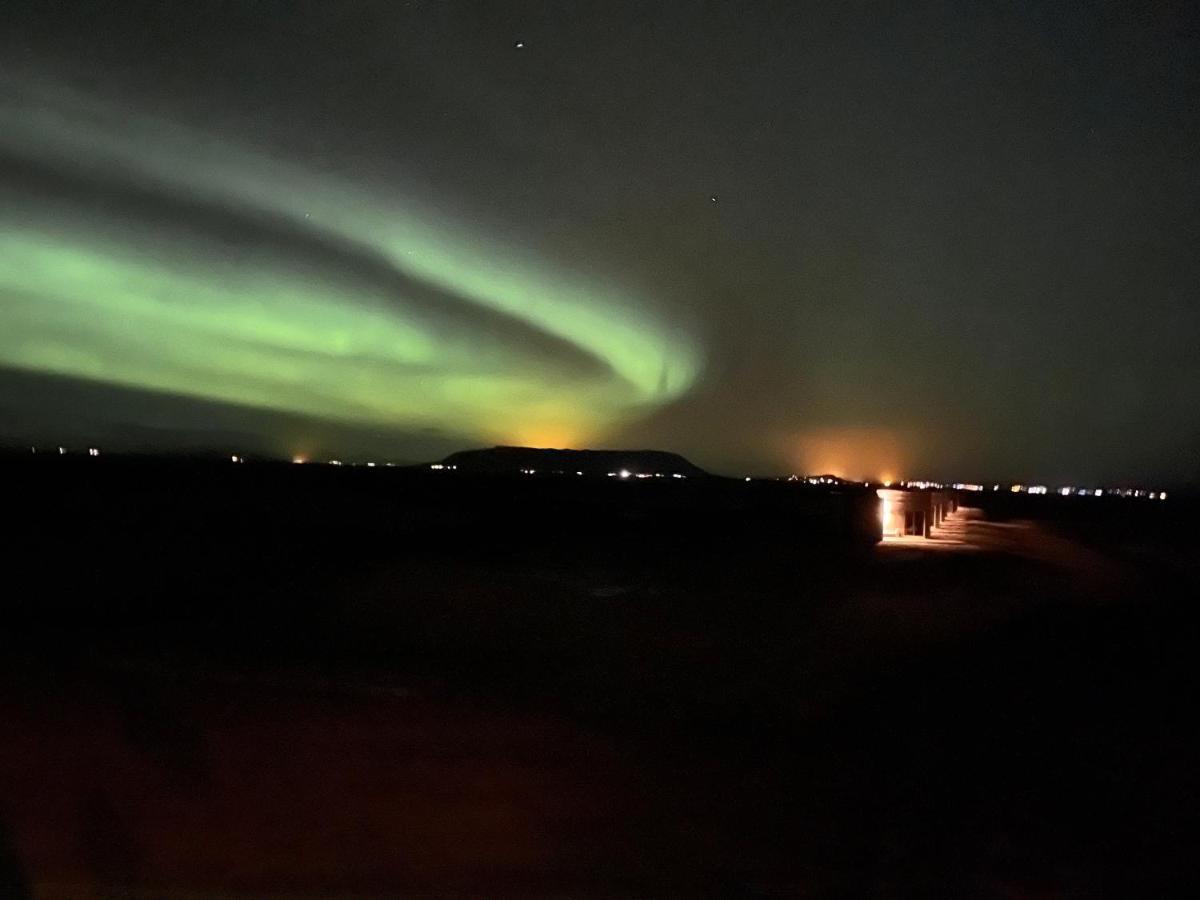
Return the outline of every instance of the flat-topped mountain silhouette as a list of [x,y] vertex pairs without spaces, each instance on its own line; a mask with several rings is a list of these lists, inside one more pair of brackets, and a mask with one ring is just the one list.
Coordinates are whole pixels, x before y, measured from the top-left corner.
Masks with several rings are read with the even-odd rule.
[[518,474],[523,473],[598,476],[632,477],[659,476],[705,477],[709,474],[677,453],[653,450],[585,450],[498,446],[493,448],[455,452],[443,460],[442,465],[456,467],[458,472],[485,474]]

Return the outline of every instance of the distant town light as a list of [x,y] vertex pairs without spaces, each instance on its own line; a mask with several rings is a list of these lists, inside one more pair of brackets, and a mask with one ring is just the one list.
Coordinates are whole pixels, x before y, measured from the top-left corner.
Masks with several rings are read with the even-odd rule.
[[446,467],[441,464],[431,464],[430,466],[431,470],[441,470]]
[[619,477],[623,479],[628,479],[630,476],[630,472],[626,469],[622,469],[619,473]]
[[64,455],[66,451],[64,447],[60,446],[59,445],[57,449],[59,454],[60,455]]
[[99,448],[89,448],[88,452],[89,456],[94,457],[98,457],[100,453]]
[[302,464],[306,462],[306,458],[302,456],[294,456],[292,460],[293,464]]
[[376,466],[376,462],[369,462],[365,465],[367,465],[367,467],[372,467],[372,468]]
[[1059,493],[1063,496],[1069,496],[1072,492],[1072,487],[1061,487]]
[[577,471],[575,472],[576,476],[582,476],[583,474],[583,472],[581,471]]

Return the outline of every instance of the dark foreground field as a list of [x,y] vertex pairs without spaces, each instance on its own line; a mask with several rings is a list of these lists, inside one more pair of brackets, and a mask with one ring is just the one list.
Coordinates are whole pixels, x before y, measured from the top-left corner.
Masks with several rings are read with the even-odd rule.
[[302,466],[158,465],[70,459],[3,466],[6,523],[0,669],[0,897],[367,897],[404,895],[1129,896],[1188,895],[1196,885],[1197,701],[1196,537],[1188,504],[1097,500],[1092,507],[983,498],[988,516],[971,525],[976,549],[929,551],[866,544],[818,527],[840,502],[810,496],[791,513],[774,486],[644,485],[598,484],[565,492],[548,481],[439,480],[426,473]]

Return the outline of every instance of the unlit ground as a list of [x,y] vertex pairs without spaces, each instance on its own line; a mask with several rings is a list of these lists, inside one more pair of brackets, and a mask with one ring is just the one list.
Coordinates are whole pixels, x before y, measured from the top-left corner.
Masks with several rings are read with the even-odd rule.
[[[812,593],[775,596],[751,574],[698,586],[675,578],[554,568],[518,575],[484,566],[455,573],[420,563],[377,567],[346,587],[360,615],[386,630],[416,628],[439,652],[419,666],[236,661],[150,647],[47,652],[34,645],[11,646],[0,694],[0,897],[379,897],[405,895],[1121,896],[1130,885],[1168,894],[1191,878],[1186,831],[1194,745],[1181,737],[1196,691],[1178,657],[1194,633],[1194,617],[1180,614],[1156,576],[1029,522],[991,523],[962,514],[933,545],[885,544],[853,571],[814,571]],[[399,609],[413,592],[436,595],[438,614],[418,620]],[[513,616],[512,609],[534,594],[574,610]],[[689,595],[708,590],[702,612],[688,611]]]

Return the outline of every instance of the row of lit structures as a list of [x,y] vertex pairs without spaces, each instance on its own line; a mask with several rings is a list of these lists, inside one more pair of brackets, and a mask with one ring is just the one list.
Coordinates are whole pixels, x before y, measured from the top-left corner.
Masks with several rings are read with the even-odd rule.
[[[1092,488],[1065,486],[1052,490],[1045,485],[1003,484],[995,483],[989,488],[993,491],[1007,490],[1013,493],[1025,493],[1031,495],[1044,495],[1052,493],[1063,496],[1082,496],[1097,497],[1106,496],[1166,500],[1166,491],[1123,488]],[[989,490],[984,484],[959,482],[952,483],[927,480],[908,480],[898,482],[899,486],[912,490],[950,490],[980,492]],[[686,479],[687,475],[681,473],[638,472],[623,469],[606,473],[607,477],[621,480],[661,478]],[[804,476],[793,474],[783,480],[817,486],[843,484],[858,484],[832,475]],[[521,468],[520,473],[527,476],[542,475],[565,475],[584,476],[583,471],[541,470],[533,468]],[[434,463],[428,467],[434,471],[455,471],[458,467],[452,464]],[[337,466],[344,465],[338,460],[329,460],[327,464]],[[295,457],[292,462],[299,463],[308,462],[302,457]],[[245,462],[243,457],[233,456],[233,462]],[[892,481],[880,481],[884,487],[892,487]],[[377,463],[367,462],[364,466],[375,467]],[[872,482],[863,481],[863,487],[871,486]],[[382,465],[390,467],[396,464],[388,462]],[[744,481],[752,481],[749,476]]]
[[[1053,489],[1045,485],[1028,485],[1017,483],[1006,485],[995,483],[990,486],[992,492],[1008,491],[1015,494],[1091,497],[1110,497],[1167,500],[1167,491],[1134,488],[1061,486]],[[989,489],[985,484],[957,482],[952,483],[927,480],[907,480],[898,482],[898,486],[911,490],[956,491],[982,492]],[[638,472],[623,469],[606,473],[607,477],[622,480],[660,478],[686,479],[687,475],[680,473]],[[814,485],[856,484],[831,475],[803,476],[792,474],[785,481]],[[582,471],[523,469],[521,474],[530,476],[540,474],[584,476]],[[458,467],[453,464],[432,463],[429,468],[434,471],[455,471]],[[388,462],[380,464],[370,462],[351,464],[374,468],[378,466],[395,467],[396,463]],[[68,454],[68,448],[56,445],[51,452],[61,456]],[[238,464],[246,462],[245,456],[235,454],[230,457],[231,462]],[[99,457],[100,449],[90,446],[86,451],[89,457]],[[305,456],[294,456],[291,462],[298,464],[311,462]],[[332,459],[325,462],[333,467],[345,465],[341,460]],[[892,481],[881,481],[883,487],[892,487]],[[38,447],[31,447],[31,453],[38,454]],[[863,487],[870,486],[871,482],[863,481]]]
[[[683,479],[688,476],[678,473],[659,473],[633,472],[627,469],[606,473],[606,477],[625,480],[630,479],[672,478],[677,479]],[[586,473],[578,470],[573,471],[563,470],[541,470],[533,468],[520,468],[521,474],[532,476],[540,474],[547,475],[571,475],[582,477]]]
[[[60,456],[67,455],[69,451],[65,446],[56,446],[53,452]],[[93,447],[89,447],[86,451],[88,456],[93,457],[98,457],[100,454],[100,449]],[[39,452],[37,447],[30,447],[31,453],[36,455]]]
[[[379,466],[390,467],[394,467],[396,463],[388,462],[380,464],[372,461],[360,463],[346,463],[337,459],[331,459],[324,462],[324,464],[337,467],[345,465],[356,466],[364,466],[368,468],[375,468]],[[311,462],[306,457],[300,456],[296,456],[291,460],[295,464],[305,464]],[[245,462],[244,457],[233,456],[232,461],[236,463]]]
[[[1167,499],[1167,491],[1126,488],[1114,488],[1063,486],[1053,489],[1045,485],[1028,485],[1017,483],[1008,485],[992,484],[990,490],[994,492],[1005,490],[1015,494],[1072,496],[1087,497],[1112,497],[1152,499],[1163,500]],[[984,491],[988,489],[985,485],[970,483],[947,483],[919,480],[900,482],[903,486],[910,489],[933,490]]]

